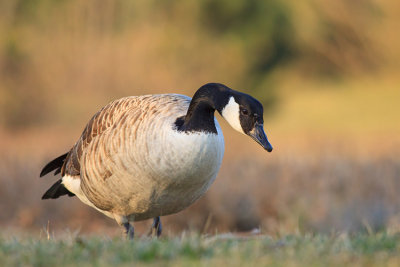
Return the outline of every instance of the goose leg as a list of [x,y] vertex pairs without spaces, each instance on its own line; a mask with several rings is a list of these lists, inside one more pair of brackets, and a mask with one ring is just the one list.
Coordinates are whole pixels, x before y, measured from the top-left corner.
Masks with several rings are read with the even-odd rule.
[[128,222],[124,223],[123,222],[124,229],[125,227],[125,232],[127,236],[128,239],[133,240],[134,236],[134,227]]
[[157,235],[155,236],[160,237],[162,232],[162,226],[160,216],[153,218],[153,223],[151,227],[150,234],[151,235]]

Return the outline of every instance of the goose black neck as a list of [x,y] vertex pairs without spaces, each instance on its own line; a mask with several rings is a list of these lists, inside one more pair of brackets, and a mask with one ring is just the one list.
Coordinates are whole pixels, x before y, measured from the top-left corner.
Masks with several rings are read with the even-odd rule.
[[204,132],[213,133],[217,134],[217,131],[214,120],[214,113],[216,109],[220,114],[229,100],[229,96],[232,90],[226,86],[221,84],[215,83],[209,83],[199,88],[194,95],[189,106],[186,116],[179,118],[176,122],[177,127],[179,131],[190,132]]

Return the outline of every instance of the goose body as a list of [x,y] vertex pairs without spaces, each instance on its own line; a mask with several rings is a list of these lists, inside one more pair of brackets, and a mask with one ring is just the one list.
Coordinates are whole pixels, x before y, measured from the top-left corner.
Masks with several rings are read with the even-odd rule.
[[52,161],[44,167],[41,176],[55,170],[57,175],[60,171],[62,177],[44,194],[43,198],[57,198],[62,195],[76,196],[84,203],[91,206],[125,226],[132,237],[133,229],[129,222],[155,218],[161,227],[159,216],[177,213],[190,205],[203,195],[214,181],[221,165],[224,151],[224,139],[219,125],[214,115],[215,109],[237,130],[249,135],[269,151],[273,150],[263,131],[260,132],[257,120],[262,119],[262,105],[251,125],[241,117],[240,97],[250,103],[245,111],[259,108],[259,102],[247,95],[235,91],[221,84],[207,84],[200,88],[192,98],[176,94],[163,94],[126,97],[112,102],[104,107],[92,117],[79,139],[69,152]]

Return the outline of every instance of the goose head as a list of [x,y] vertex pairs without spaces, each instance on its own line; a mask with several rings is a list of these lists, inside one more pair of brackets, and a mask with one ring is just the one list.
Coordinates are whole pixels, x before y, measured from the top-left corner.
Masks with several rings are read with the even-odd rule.
[[226,103],[218,110],[222,117],[237,131],[249,136],[270,153],[274,149],[268,140],[263,127],[264,122],[263,117],[263,106],[258,100],[247,94],[232,90],[229,90],[224,99]]
[[237,131],[249,136],[270,153],[273,149],[264,131],[263,124],[263,106],[258,100],[247,94],[236,91],[220,83],[208,83],[199,88],[194,95],[191,101],[186,115],[177,119],[175,123],[176,130],[187,132],[196,132],[201,131],[217,133],[214,122],[214,113],[216,109],[226,121]]

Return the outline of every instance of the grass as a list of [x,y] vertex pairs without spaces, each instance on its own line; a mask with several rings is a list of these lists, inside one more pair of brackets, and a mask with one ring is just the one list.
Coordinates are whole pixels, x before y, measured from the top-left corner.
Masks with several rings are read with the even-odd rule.
[[136,239],[132,242],[119,238],[111,239],[103,237],[74,238],[70,237],[62,239],[36,239],[0,238],[0,266],[108,266],[112,265],[125,266],[137,265],[190,266],[209,265],[214,266],[224,264],[236,266],[317,266],[398,266],[400,262],[400,235],[384,232],[371,234],[363,233],[356,234],[324,235],[305,234],[289,235],[273,238],[268,236],[238,237],[230,234],[207,237],[193,235],[159,239]]

